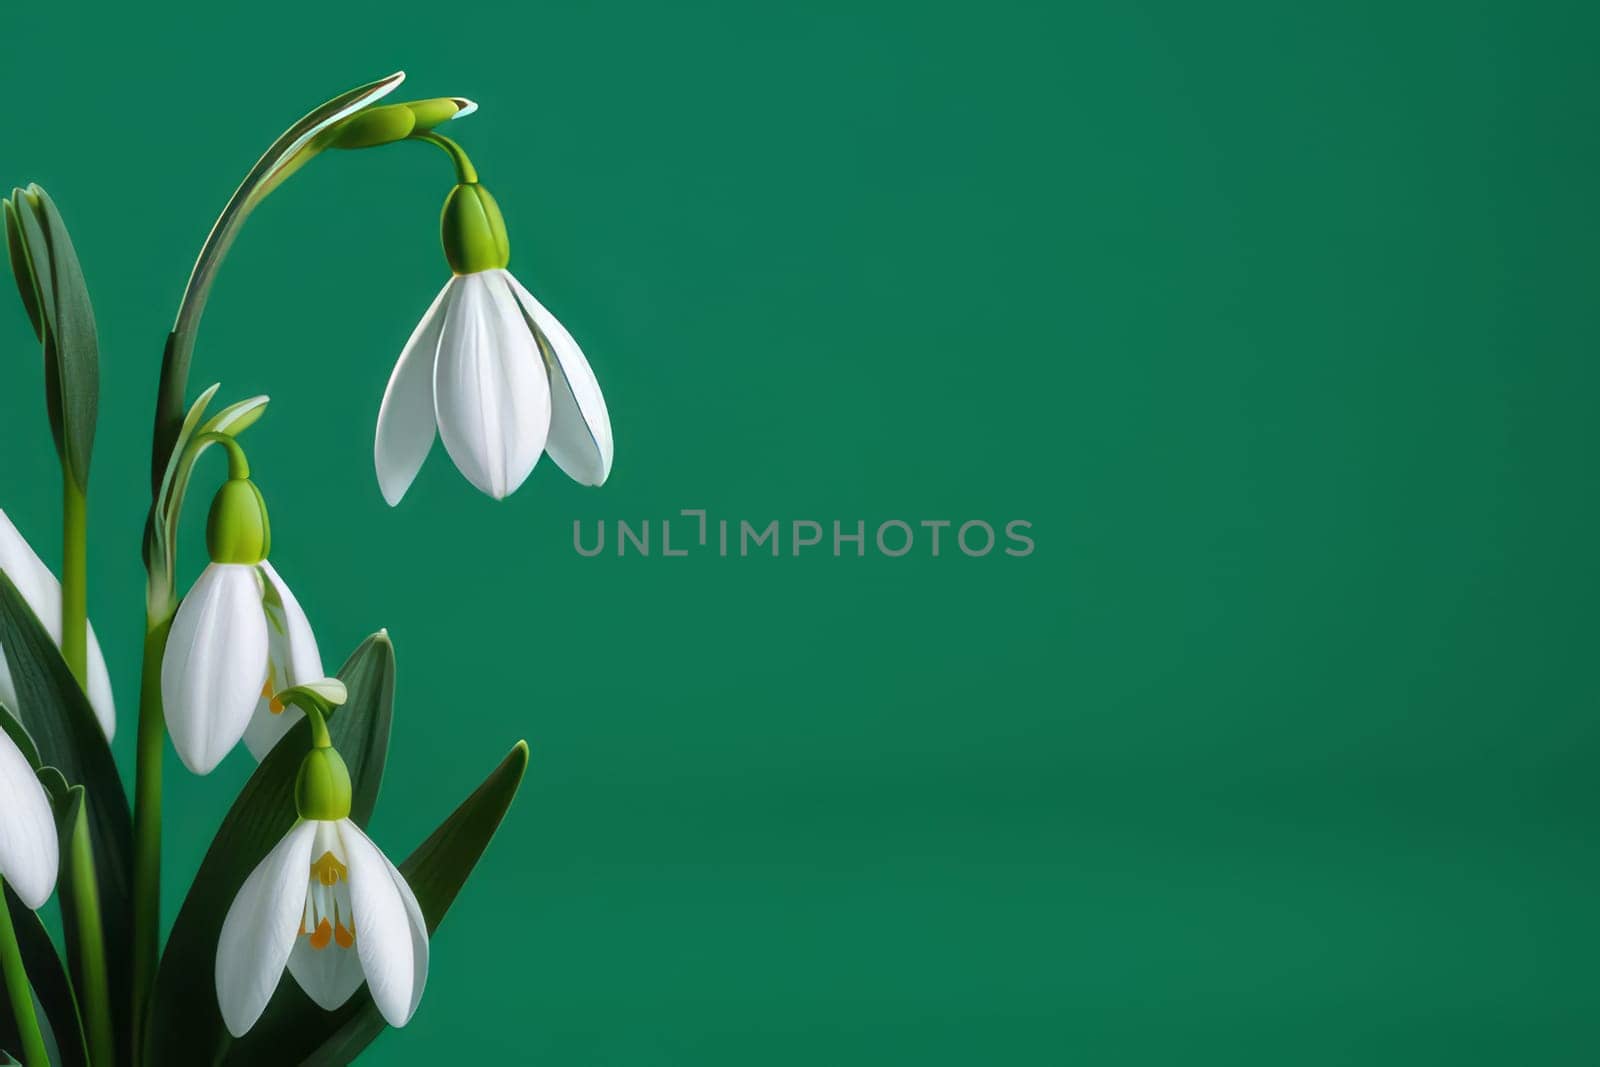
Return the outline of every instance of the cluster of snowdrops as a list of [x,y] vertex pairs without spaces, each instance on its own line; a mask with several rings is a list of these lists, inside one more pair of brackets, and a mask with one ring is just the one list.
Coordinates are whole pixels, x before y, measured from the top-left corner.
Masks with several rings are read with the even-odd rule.
[[[88,474],[98,407],[98,340],[84,273],[56,203],[36,185],[3,200],[9,260],[45,361],[45,404],[63,476],[60,578],[0,510],[0,878],[8,891],[0,913],[0,1048],[25,1064],[349,1061],[386,1025],[403,1026],[417,1009],[428,977],[429,937],[509,806],[527,761],[522,743],[414,854],[397,866],[363,831],[382,769],[393,690],[392,650],[380,632],[329,677],[310,620],[272,562],[269,515],[240,437],[263,413],[268,398],[255,396],[211,411],[215,385],[191,401],[186,390],[198,323],[219,266],[247,216],[269,193],[323,151],[424,141],[444,150],[456,174],[442,211],[440,236],[451,276],[399,354],[378,410],[374,455],[378,487],[391,506],[403,498],[437,439],[469,482],[497,499],[516,491],[544,454],[577,482],[599,486],[610,473],[613,448],[609,416],[593,372],[574,338],[507,269],[511,247],[502,214],[462,147],[439,129],[477,110],[462,97],[379,104],[404,78],[400,73],[343,94],[302,118],[269,148],[225,207],[198,256],[163,355],[152,446],[152,501],[142,550],[149,577],[133,804],[130,810],[108,747],[118,722],[107,666],[86,615]],[[160,936],[160,815],[163,732],[189,772],[205,776],[241,741],[261,765],[226,817],[163,951]],[[210,563],[180,597],[176,561],[177,524],[199,455],[215,445],[227,453],[227,477],[213,495],[205,531]],[[62,948],[33,913],[59,890]],[[215,989],[205,1004],[194,1003],[197,970]],[[284,992],[286,971],[303,997]]]

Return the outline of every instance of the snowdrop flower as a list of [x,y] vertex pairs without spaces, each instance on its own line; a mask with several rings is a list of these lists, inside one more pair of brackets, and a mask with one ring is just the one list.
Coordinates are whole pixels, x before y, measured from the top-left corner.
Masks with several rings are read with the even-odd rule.
[[[0,572],[4,572],[59,648],[62,636],[61,591],[59,581],[23,538],[4,512],[0,510]],[[115,712],[107,666],[91,624],[87,634],[88,699],[109,741],[114,736]],[[0,650],[0,703],[15,712],[19,711],[17,691],[3,654]]]
[[30,763],[6,731],[0,729],[0,879],[10,885],[28,908],[38,910],[53,891],[58,874],[59,850],[55,819],[50,802]]
[[457,156],[462,180],[447,198],[442,221],[443,245],[453,273],[407,342],[393,371],[380,407],[375,442],[375,465],[381,492],[392,507],[400,502],[430,451],[436,430],[454,464],[475,487],[500,500],[521,486],[544,451],[572,478],[584,485],[601,485],[609,475],[613,458],[613,437],[606,404],[587,359],[569,332],[507,269],[509,245],[500,210],[462,155]]
[[283,697],[302,701],[312,722],[313,746],[302,765],[296,786],[297,822],[243,883],[227,913],[220,934],[215,971],[219,1007],[230,1033],[243,1037],[260,1018],[286,968],[309,997],[326,1011],[340,1008],[365,981],[383,1018],[392,1026],[403,1027],[416,1011],[426,983],[429,955],[427,927],[418,902],[403,876],[350,818],[350,784],[347,767],[331,745],[323,715],[303,686]]
[[308,620],[291,590],[266,558],[270,545],[270,532],[264,504],[235,443],[230,445],[230,476],[213,501],[206,537],[211,561],[179,606],[169,634],[161,671],[162,694],[168,731],[183,763],[196,774],[208,774],[243,737],[256,758],[262,757],[301,715],[270,699],[273,692],[322,675],[322,663]]

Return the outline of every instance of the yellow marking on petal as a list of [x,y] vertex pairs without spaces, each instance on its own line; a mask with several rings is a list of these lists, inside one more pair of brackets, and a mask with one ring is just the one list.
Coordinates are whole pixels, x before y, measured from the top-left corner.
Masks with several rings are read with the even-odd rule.
[[315,950],[323,950],[329,945],[333,937],[332,927],[327,918],[322,918],[316,930],[309,938],[310,947]]
[[311,864],[311,873],[316,876],[321,884],[325,886],[333,886],[347,877],[347,868],[329,850]]
[[334,938],[337,945],[341,948],[350,948],[354,943],[355,936],[353,929],[348,929],[341,923],[336,923],[334,927]]

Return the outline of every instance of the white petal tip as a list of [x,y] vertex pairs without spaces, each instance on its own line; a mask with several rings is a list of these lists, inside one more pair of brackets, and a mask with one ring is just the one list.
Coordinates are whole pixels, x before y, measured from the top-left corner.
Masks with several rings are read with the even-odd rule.
[[40,891],[33,879],[22,879],[8,883],[24,905],[31,911],[38,911],[45,905],[54,889],[54,876],[52,876],[48,884]]
[[451,117],[451,121],[461,119],[471,115],[477,111],[479,106],[476,102],[465,98],[453,98],[459,109],[456,114]]
[[198,776],[208,776],[220,763],[222,759],[202,756],[198,758],[191,758],[191,754],[178,747],[174,746],[179,758],[187,770]]

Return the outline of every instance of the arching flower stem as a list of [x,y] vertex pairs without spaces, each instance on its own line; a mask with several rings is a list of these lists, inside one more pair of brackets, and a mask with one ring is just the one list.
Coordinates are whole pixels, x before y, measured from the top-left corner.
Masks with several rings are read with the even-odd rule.
[[476,184],[479,180],[474,166],[461,145],[449,137],[431,130],[411,134],[410,139],[434,144],[449,155],[455,167],[459,184]]

